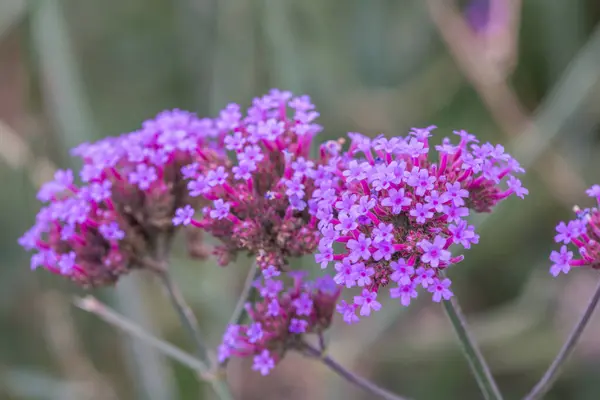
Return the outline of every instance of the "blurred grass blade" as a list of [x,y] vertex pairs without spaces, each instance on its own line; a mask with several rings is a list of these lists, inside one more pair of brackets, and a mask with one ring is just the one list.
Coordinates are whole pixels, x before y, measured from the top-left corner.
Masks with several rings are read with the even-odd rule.
[[0,4],[0,41],[4,35],[24,17],[26,9],[25,5],[25,0],[3,0]]
[[[85,92],[77,62],[72,50],[59,0],[30,1],[29,11],[31,18],[31,37],[33,50],[39,64],[43,94],[48,113],[52,117],[59,139],[66,148],[71,148],[83,141],[96,138],[92,114]],[[170,370],[162,355],[146,345],[126,338],[126,344],[131,354],[127,361],[132,375],[136,380],[139,399],[158,400],[173,398],[173,384]],[[120,281],[114,291],[113,304],[124,314],[152,331],[153,322],[141,296],[140,282],[134,276]],[[64,165],[69,164],[65,158]]]

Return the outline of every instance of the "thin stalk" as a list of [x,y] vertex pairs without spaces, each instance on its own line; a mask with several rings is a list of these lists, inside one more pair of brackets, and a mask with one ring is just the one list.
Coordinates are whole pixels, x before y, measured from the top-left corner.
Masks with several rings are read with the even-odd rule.
[[596,308],[600,299],[600,283],[596,289],[585,311],[576,325],[570,334],[567,340],[546,372],[540,380],[534,387],[529,394],[524,397],[524,400],[533,400],[542,398],[550,389],[558,376],[561,368],[573,351]]
[[485,398],[491,400],[501,400],[502,396],[484,359],[480,351],[470,333],[467,326],[466,320],[457,302],[454,297],[447,301],[442,301],[445,310],[462,346],[463,353],[467,359],[472,371]]
[[365,378],[359,376],[346,369],[345,368],[323,352],[307,343],[303,343],[302,349],[306,354],[319,360],[325,365],[340,376],[346,380],[361,388],[365,391],[380,398],[387,400],[407,400],[407,399],[392,393],[382,388]]
[[210,360],[208,350],[203,338],[200,332],[197,320],[193,312],[190,307],[186,302],[183,297],[180,290],[176,284],[171,278],[170,274],[165,271],[159,271],[157,274],[168,295],[173,307],[176,311],[181,322],[185,329],[188,333],[194,344],[197,357],[210,366]]
[[198,322],[191,308],[185,300],[177,284],[172,278],[170,274],[170,266],[167,260],[171,242],[171,236],[166,236],[158,240],[156,244],[156,260],[158,264],[158,268],[152,268],[165,288],[173,307],[177,313],[181,323],[194,343],[196,355],[211,371],[214,375],[214,379],[210,380],[213,388],[220,399],[225,400],[233,399],[224,376],[218,372],[218,365],[214,365],[214,369],[208,349],[201,334]]
[[259,273],[258,266],[257,262],[253,262],[252,266],[251,266],[247,276],[241,293],[237,302],[234,310],[229,320],[228,326],[240,323],[244,316],[245,309],[245,305],[248,301],[254,282],[256,278]]
[[177,347],[150,334],[142,327],[133,322],[91,296],[83,298],[75,297],[74,304],[78,307],[97,316],[101,319],[146,344],[185,366],[200,372],[202,378],[209,376],[209,367],[203,362],[190,355]]

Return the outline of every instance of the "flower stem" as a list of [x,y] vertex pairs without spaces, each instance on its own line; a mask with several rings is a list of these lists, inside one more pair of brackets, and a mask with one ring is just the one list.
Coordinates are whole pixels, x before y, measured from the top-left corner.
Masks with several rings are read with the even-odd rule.
[[359,376],[346,369],[341,365],[318,349],[307,343],[303,343],[303,347],[301,349],[308,355],[318,359],[333,371],[348,381],[363,389],[365,391],[380,398],[387,400],[407,400],[407,399],[392,393],[382,388],[365,378]]
[[225,400],[233,399],[226,385],[221,381],[219,376],[212,374],[208,365],[204,362],[195,358],[177,347],[150,334],[143,328],[121,315],[91,296],[83,298],[75,298],[74,304],[83,310],[96,315],[107,323],[140,340],[146,344],[186,366],[198,372],[201,379],[210,383],[220,399]]
[[241,293],[235,307],[234,311],[231,316],[229,320],[228,326],[231,325],[239,324],[244,316],[245,309],[245,305],[249,298],[253,284],[259,272],[257,262],[253,262],[251,266],[246,279]]
[[570,334],[567,340],[546,372],[540,380],[529,393],[524,398],[524,400],[533,400],[542,398],[552,386],[555,381],[562,366],[573,351],[581,336],[600,300],[600,284],[599,284],[588,304],[587,308]]
[[195,346],[197,357],[205,363],[205,364],[210,365],[208,350],[200,333],[197,320],[193,312],[189,306],[185,301],[176,283],[171,279],[170,274],[166,271],[156,272],[168,294],[170,300],[179,317],[180,321],[193,341]]
[[465,318],[457,302],[452,297],[450,300],[442,301],[445,310],[462,346],[462,350],[466,357],[479,386],[485,398],[489,400],[501,400],[502,396],[480,351],[477,346],[468,329]]

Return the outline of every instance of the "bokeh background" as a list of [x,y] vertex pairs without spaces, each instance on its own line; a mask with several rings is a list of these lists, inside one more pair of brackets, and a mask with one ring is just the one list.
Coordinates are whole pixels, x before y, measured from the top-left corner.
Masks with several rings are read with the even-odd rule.
[[[213,399],[211,390],[196,380],[194,374],[72,305],[72,296],[83,293],[68,282],[40,271],[29,272],[27,256],[15,241],[32,223],[38,207],[35,190],[58,167],[71,167],[67,149],[81,142],[130,131],[162,109],[179,107],[210,117],[231,101],[245,105],[274,86],[310,94],[322,115],[323,141],[350,131],[403,136],[413,126],[438,125],[436,140],[456,129],[465,129],[487,140],[504,144],[529,171],[524,180],[531,193],[524,201],[509,199],[490,216],[474,218],[482,240],[452,272],[455,292],[507,399],[519,399],[541,376],[582,311],[600,277],[593,271],[579,271],[553,280],[548,273],[555,223],[571,216],[572,205],[591,206],[583,190],[600,179],[600,3],[596,0],[480,0],[458,3],[430,0],[103,0],[0,0],[0,399]],[[398,393],[416,399],[477,399],[481,397],[441,307],[424,297],[407,310],[387,299],[382,311],[351,328],[337,322],[328,335],[330,354],[345,366]],[[315,362],[291,355],[266,379],[250,370],[250,363],[232,362],[228,369],[234,391],[239,399],[365,399],[369,397]],[[241,259],[227,268],[186,260],[181,245],[174,256],[175,276],[194,309],[211,344],[216,347],[251,262]],[[153,332],[189,350],[189,344],[159,286],[141,272],[121,280],[116,287],[92,293]],[[600,399],[600,320],[598,316],[591,323],[568,366],[547,399]],[[297,265],[312,269],[312,259],[300,260]]]

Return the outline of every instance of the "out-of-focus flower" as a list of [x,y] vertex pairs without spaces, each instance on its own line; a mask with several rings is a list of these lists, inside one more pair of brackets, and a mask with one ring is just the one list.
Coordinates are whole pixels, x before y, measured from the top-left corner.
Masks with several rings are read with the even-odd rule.
[[256,282],[256,288],[262,296],[255,304],[247,304],[246,309],[251,320],[248,324],[238,325],[229,325],[219,349],[219,361],[222,362],[231,357],[253,357],[253,369],[264,375],[268,374],[283,357],[288,350],[301,347],[303,336],[322,332],[329,327],[340,291],[331,278],[325,277],[312,281],[305,281],[303,273],[295,272],[290,274],[292,281],[285,291],[283,281],[268,279]]
[[211,140],[216,135],[211,121],[198,119],[194,114],[179,110],[161,112],[156,118],[145,122],[140,130],[114,138],[108,138],[95,143],[84,143],[73,150],[72,154],[81,158],[84,163],[79,175],[83,185],[76,185],[72,170],[57,171],[53,180],[44,184],[38,194],[38,199],[48,204],[38,213],[35,224],[18,242],[28,250],[37,250],[30,260],[32,269],[42,267],[52,272],[64,275],[84,286],[93,286],[112,283],[131,268],[141,266],[143,259],[152,253],[159,235],[170,235],[173,231],[173,218],[182,226],[191,219],[194,209],[186,204],[194,203],[187,192],[181,166],[195,163],[209,169],[213,165],[227,163],[226,157]]
[[[574,267],[589,267],[595,269],[600,269],[600,213],[597,207],[582,209],[575,206],[576,218],[567,222],[560,222],[556,228],[555,242],[562,244],[560,251],[552,251],[550,258],[553,264],[550,269],[550,273],[555,277],[562,273],[567,273]],[[586,191],[588,196],[600,201],[600,185],[594,185]],[[570,251],[568,245],[572,244],[577,253]]]
[[[333,262],[337,273],[333,279],[340,286],[360,288],[360,295],[355,296],[353,304],[341,303],[338,310],[349,324],[357,321],[356,311],[365,316],[380,309],[378,294],[381,288],[393,283],[390,294],[406,307],[417,295],[417,290],[420,285],[431,293],[435,302],[451,298],[450,281],[439,272],[464,259],[462,255],[452,256],[449,248],[454,244],[467,248],[478,242],[479,237],[465,219],[471,210],[478,212],[489,212],[499,202],[511,195],[523,198],[528,192],[512,174],[524,172],[517,161],[505,152],[501,145],[480,144],[474,136],[464,131],[455,132],[460,138],[459,145],[453,145],[448,138],[435,148],[439,162],[428,161],[430,132],[436,127],[422,129],[414,129],[408,137],[395,137],[388,139],[382,136],[372,140],[358,133],[350,133],[351,143],[348,152],[331,161],[323,175],[315,180],[315,189],[310,203],[322,235],[316,260],[323,269]],[[335,242],[345,244],[345,251],[335,255],[332,249]]]

